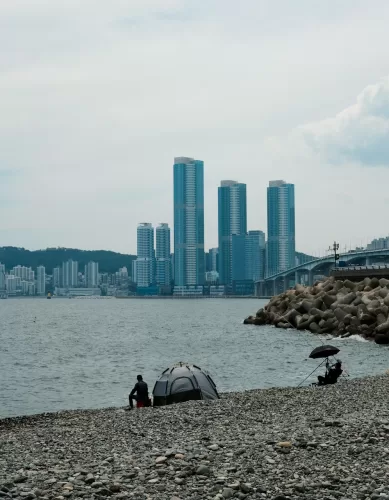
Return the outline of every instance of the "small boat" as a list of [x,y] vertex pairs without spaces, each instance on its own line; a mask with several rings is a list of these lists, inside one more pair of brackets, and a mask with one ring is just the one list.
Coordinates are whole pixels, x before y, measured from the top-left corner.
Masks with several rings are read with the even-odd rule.
[[47,297],[47,299],[51,299],[52,297],[50,292],[48,292]]

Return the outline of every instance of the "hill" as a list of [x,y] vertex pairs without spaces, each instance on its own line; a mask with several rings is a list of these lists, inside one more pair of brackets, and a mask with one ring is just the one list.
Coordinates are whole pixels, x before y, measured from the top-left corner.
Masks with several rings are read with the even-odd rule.
[[112,273],[117,271],[121,267],[126,266],[131,276],[132,262],[137,257],[134,255],[117,253],[117,252],[101,250],[83,250],[67,248],[48,248],[44,250],[31,251],[23,248],[11,247],[0,247],[0,262],[4,264],[7,270],[11,269],[15,266],[20,265],[35,268],[41,265],[45,266],[47,274],[51,274],[53,268],[62,265],[62,262],[71,259],[79,262],[79,268],[81,272],[84,265],[90,261],[94,261],[99,263],[99,271]]

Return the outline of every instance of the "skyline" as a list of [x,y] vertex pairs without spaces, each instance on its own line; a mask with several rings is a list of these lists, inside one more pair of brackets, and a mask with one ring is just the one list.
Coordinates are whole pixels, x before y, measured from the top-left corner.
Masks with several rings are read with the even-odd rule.
[[[217,247],[217,189],[222,179],[237,179],[247,185],[248,230],[260,229],[266,232],[266,186],[271,179],[287,179],[296,186],[296,250],[311,254],[322,254],[334,240],[347,247],[363,246],[374,238],[388,235],[382,227],[389,199],[385,189],[389,182],[389,66],[387,55],[389,5],[385,0],[330,2],[319,6],[307,0],[291,4],[280,1],[248,0],[238,7],[235,2],[212,0],[205,5],[186,0],[170,0],[162,6],[158,0],[93,2],[93,24],[90,20],[91,2],[70,1],[65,4],[47,1],[3,0],[0,7],[2,52],[0,58],[3,106],[0,118],[0,244],[35,249],[58,246],[85,249],[109,249],[136,255],[136,228],[139,221],[166,222],[173,229],[173,186],[171,172],[172,158],[181,154],[204,160],[205,249]],[[192,75],[183,83],[177,75]]]

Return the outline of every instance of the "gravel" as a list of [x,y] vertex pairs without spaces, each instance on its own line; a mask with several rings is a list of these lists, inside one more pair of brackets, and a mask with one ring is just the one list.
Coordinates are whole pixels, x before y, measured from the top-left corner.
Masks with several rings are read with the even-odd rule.
[[344,381],[332,386],[259,390],[226,394],[220,400],[212,402],[191,402],[170,406],[126,411],[121,408],[80,411],[68,411],[0,420],[0,499],[48,500],[103,499],[125,499],[192,500],[237,498],[282,500],[291,499],[351,500],[356,499],[389,500],[389,375]]

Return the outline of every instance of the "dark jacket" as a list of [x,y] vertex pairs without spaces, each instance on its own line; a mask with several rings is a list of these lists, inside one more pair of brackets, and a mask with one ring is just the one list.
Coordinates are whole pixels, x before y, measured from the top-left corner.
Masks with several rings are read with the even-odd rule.
[[148,394],[148,385],[143,380],[136,383],[130,394],[130,397],[133,397],[136,392],[136,400],[142,402],[147,402],[149,397]]

